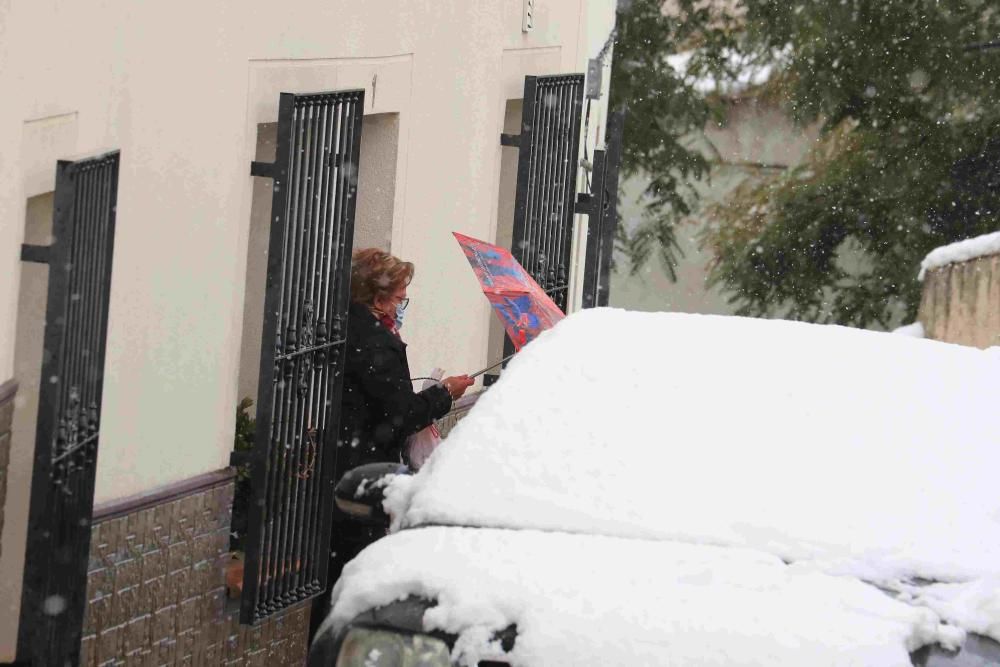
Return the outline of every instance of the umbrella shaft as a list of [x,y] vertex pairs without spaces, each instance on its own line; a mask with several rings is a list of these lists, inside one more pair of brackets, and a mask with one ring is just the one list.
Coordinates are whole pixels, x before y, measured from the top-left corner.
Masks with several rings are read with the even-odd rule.
[[512,354],[489,366],[474,373],[469,375],[470,378],[474,378],[502,364],[512,358],[515,354]]

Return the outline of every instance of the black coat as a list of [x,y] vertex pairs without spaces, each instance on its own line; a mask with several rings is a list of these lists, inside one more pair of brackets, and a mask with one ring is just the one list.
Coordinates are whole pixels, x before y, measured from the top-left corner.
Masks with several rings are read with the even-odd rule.
[[447,413],[453,403],[444,386],[436,385],[420,392],[413,392],[406,352],[406,344],[386,327],[362,304],[352,303],[349,310],[346,344],[346,358],[340,418],[340,433],[337,456],[337,478],[356,466],[367,463],[399,461],[407,437],[419,431]]

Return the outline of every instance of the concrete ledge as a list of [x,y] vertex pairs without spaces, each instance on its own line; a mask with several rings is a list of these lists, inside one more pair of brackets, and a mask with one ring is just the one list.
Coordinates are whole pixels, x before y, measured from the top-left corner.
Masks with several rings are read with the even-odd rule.
[[927,337],[935,340],[984,348],[1000,344],[1000,255],[987,255],[969,261],[951,264],[929,270],[924,279],[922,298],[918,318],[924,328]]
[[149,491],[119,499],[102,503],[94,507],[93,514],[93,523],[98,523],[152,507],[171,500],[198,493],[226,484],[235,478],[236,472],[235,468],[226,468],[175,483],[156,488]]

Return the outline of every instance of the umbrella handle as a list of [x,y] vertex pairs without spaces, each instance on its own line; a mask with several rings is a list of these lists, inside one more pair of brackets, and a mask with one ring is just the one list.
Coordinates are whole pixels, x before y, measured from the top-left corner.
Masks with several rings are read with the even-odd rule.
[[[475,378],[511,359],[517,353],[514,353],[489,366],[469,375],[470,378]],[[423,377],[415,377],[409,379],[413,382],[419,380],[431,380],[441,385],[441,378]]]
[[499,366],[505,362],[511,359],[517,353],[514,353],[487,367],[469,375],[470,378],[474,378],[485,373],[487,371]]

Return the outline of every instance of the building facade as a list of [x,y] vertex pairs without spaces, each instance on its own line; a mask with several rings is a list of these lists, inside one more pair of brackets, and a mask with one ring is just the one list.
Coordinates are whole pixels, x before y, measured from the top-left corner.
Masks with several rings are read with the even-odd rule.
[[[359,162],[354,177],[353,247],[382,246],[417,266],[405,330],[413,373],[424,375],[436,366],[456,374],[484,367],[500,352],[490,310],[450,232],[511,244],[518,174],[517,148],[501,147],[500,135],[517,128],[526,78],[588,72],[589,103],[580,118],[580,143],[590,155],[605,139],[614,0],[438,0],[359,2],[340,0],[151,3],[0,0],[0,338],[0,606],[0,663],[26,659],[32,631],[21,626],[25,556],[30,553],[32,501],[39,493],[40,412],[49,408],[45,385],[66,380],[43,372],[54,356],[47,329],[66,324],[52,321],[50,284],[61,267],[53,264],[61,221],[88,206],[111,222],[106,245],[93,250],[110,272],[106,294],[94,283],[101,310],[94,315],[92,349],[104,352],[95,394],[68,419],[75,437],[97,449],[91,489],[75,508],[89,536],[81,664],[298,664],[303,653],[307,606],[293,604],[252,627],[239,624],[223,578],[232,510],[234,414],[241,398],[258,396],[272,203],[277,180],[251,175],[251,162],[270,163],[281,140],[280,95],[361,90]],[[577,215],[566,244],[570,258],[566,305],[570,311],[581,305],[587,218]],[[61,159],[69,184],[73,167],[102,154],[112,172],[91,191],[79,184],[73,201],[56,174]],[[50,595],[40,603],[56,617],[77,603]],[[70,470],[89,466],[86,451]],[[79,298],[69,285],[67,309]],[[59,472],[66,459],[48,461]],[[92,442],[76,431],[94,430]]]

